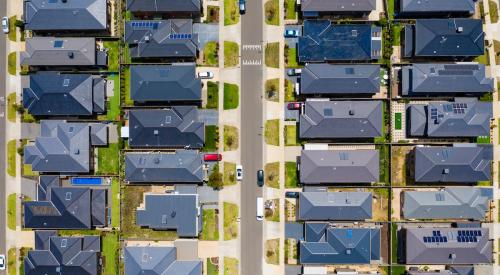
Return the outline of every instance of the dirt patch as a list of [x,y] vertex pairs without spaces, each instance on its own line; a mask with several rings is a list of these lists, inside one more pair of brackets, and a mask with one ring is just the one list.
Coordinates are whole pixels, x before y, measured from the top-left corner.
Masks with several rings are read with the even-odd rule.
[[391,170],[392,186],[403,186],[408,185],[413,183],[413,157],[412,151],[415,146],[393,146],[391,150],[391,157],[392,155],[391,164]]
[[297,206],[296,205],[297,200],[293,199],[285,199],[285,219],[287,222],[291,222],[296,221]]

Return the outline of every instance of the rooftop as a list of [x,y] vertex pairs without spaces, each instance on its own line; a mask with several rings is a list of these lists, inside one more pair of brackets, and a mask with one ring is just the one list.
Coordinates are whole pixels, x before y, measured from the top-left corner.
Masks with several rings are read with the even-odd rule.
[[127,0],[127,10],[134,12],[155,12],[178,13],[188,12],[191,13],[200,13],[201,9],[201,0],[188,0],[184,1],[170,0],[158,0],[154,1],[146,0]]
[[141,275],[145,274],[152,275],[176,275],[180,274],[191,275],[202,275],[203,260],[190,261],[178,260],[177,251],[177,247],[155,246],[126,246],[124,249],[124,265],[125,275]]
[[474,14],[475,10],[475,0],[446,0],[432,1],[410,0],[400,0],[400,13],[420,13],[424,14],[429,13],[463,13]]
[[301,11],[306,12],[370,12],[376,9],[376,0],[331,0],[327,1],[323,0],[301,0]]
[[345,220],[363,220],[372,218],[372,194],[369,192],[301,192],[299,195],[299,219],[308,221]]

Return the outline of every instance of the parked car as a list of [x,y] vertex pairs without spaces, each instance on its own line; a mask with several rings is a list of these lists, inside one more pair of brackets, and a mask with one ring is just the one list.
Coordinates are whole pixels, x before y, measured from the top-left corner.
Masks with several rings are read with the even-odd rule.
[[293,69],[289,69],[287,72],[287,73],[289,76],[293,76],[300,75],[301,74],[302,70],[301,68],[291,68]]
[[299,196],[299,192],[292,192],[290,191],[285,193],[285,197],[290,198],[297,198]]
[[236,179],[237,181],[241,181],[243,176],[243,174],[242,165],[237,165],[236,168]]
[[5,34],[8,34],[9,32],[9,21],[8,17],[3,17],[2,20],[2,29]]
[[298,82],[296,83],[295,83],[294,87],[294,91],[297,96],[299,95],[300,91],[300,83]]
[[290,110],[300,110],[302,105],[302,103],[298,102],[291,102],[293,103],[288,103],[287,107],[289,111]]
[[299,35],[299,31],[294,29],[289,29],[285,30],[285,35],[283,36],[287,37],[291,37],[290,38],[294,37],[298,37]]
[[257,184],[260,188],[261,187],[264,185],[264,171],[262,170],[258,170],[257,173]]
[[204,157],[204,161],[221,161],[222,159],[222,155],[220,154],[205,154]]
[[245,0],[239,0],[239,13],[241,14],[245,14],[246,12],[246,4]]
[[213,72],[205,71],[204,72],[200,72],[198,73],[198,77],[202,79],[212,79],[214,76]]
[[5,270],[6,268],[6,262],[5,255],[1,254],[3,255],[0,255],[0,270]]

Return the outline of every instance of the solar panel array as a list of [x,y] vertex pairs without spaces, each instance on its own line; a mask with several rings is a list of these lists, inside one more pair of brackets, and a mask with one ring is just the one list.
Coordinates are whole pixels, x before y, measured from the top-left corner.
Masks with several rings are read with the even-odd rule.
[[131,26],[135,28],[146,28],[157,29],[159,25],[159,22],[143,21],[133,21],[135,22],[131,22]]
[[446,236],[441,236],[441,231],[433,231],[433,236],[431,237],[423,237],[424,244],[425,243],[444,243],[448,242],[448,240]]
[[453,112],[456,114],[464,114],[466,109],[468,108],[467,103],[454,103],[452,104]]
[[443,118],[445,116],[442,114],[438,114],[438,110],[435,108],[431,108],[431,119],[435,120],[435,119],[439,118]]
[[190,39],[192,38],[192,34],[170,34],[168,37],[168,39]]

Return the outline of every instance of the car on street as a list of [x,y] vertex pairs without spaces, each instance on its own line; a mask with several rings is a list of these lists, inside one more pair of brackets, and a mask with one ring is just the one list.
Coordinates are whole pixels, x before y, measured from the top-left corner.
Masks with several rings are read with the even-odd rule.
[[289,76],[293,76],[300,75],[302,71],[302,69],[300,68],[291,68],[293,69],[288,69],[287,73]]
[[239,13],[241,14],[245,14],[246,12],[246,4],[245,0],[240,0],[239,3]]
[[289,38],[298,37],[299,35],[299,31],[297,30],[291,29],[287,29],[286,31],[285,29],[285,33],[284,36]]
[[264,217],[264,202],[262,197],[258,197],[256,203],[256,217],[258,221],[262,221]]
[[302,103],[298,102],[291,102],[293,103],[288,103],[287,108],[289,110],[300,110],[302,105]]
[[294,192],[290,191],[285,193],[285,197],[290,198],[297,198],[299,196],[299,192]]
[[221,161],[222,159],[222,155],[220,154],[205,154],[204,157],[204,161]]
[[3,255],[0,255],[0,270],[5,270],[6,268],[6,262],[5,255],[1,254]]
[[2,29],[5,34],[8,34],[9,32],[9,21],[8,17],[3,17],[2,20]]
[[241,181],[243,176],[243,174],[242,165],[237,165],[236,168],[236,179],[237,181]]
[[198,77],[202,79],[212,79],[214,76],[213,72],[205,71],[204,72],[200,72],[198,73]]
[[262,170],[258,170],[257,173],[257,184],[260,188],[261,187],[264,185],[264,171]]

